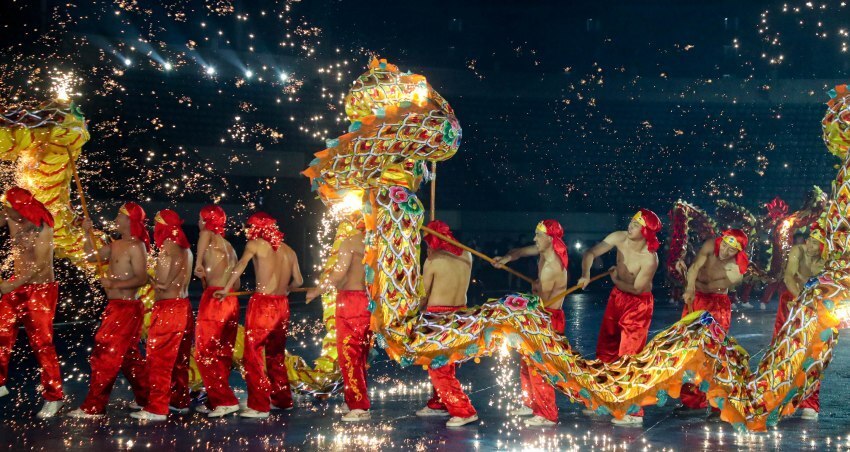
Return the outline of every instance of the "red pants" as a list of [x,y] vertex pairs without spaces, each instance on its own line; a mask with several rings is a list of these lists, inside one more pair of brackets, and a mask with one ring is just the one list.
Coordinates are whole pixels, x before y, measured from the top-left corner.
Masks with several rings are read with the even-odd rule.
[[[534,415],[540,416],[554,422],[558,421],[558,409],[556,404],[554,387],[547,383],[538,372],[531,374],[529,367],[525,359],[522,359],[520,366],[521,387],[523,396],[523,404],[533,410]],[[563,309],[553,309],[545,308],[550,315],[551,321],[551,328],[558,333],[563,334],[565,330],[565,314]]]
[[289,317],[288,297],[284,295],[269,295],[256,293],[250,298],[247,308],[245,330],[245,340],[243,360],[248,394],[248,407],[261,412],[269,412],[271,402],[278,408],[286,409],[294,406],[285,363],[285,348]]
[[229,376],[231,371],[233,350],[238,328],[238,301],[236,297],[229,296],[219,300],[213,297],[214,292],[223,288],[210,286],[205,289],[199,305],[195,340],[195,359],[207,393],[209,408],[214,409],[219,406],[230,406],[239,404],[229,384]]
[[[728,332],[731,322],[731,304],[729,296],[725,294],[711,294],[696,292],[693,304],[693,311],[704,310],[709,312],[723,329]],[[702,408],[706,408],[708,405],[705,394],[697,390],[695,384],[687,383],[682,386],[680,399],[685,407],[695,409]],[[690,313],[685,306],[682,315],[683,317]]]
[[[796,298],[790,291],[786,290],[780,295],[779,307],[774,326],[773,338],[775,338],[781,327],[787,320],[790,313],[790,308],[789,303],[792,305]],[[818,387],[808,398],[803,400],[797,408],[811,408],[818,412],[820,407],[819,398],[819,392],[820,388]]]
[[364,410],[370,409],[370,402],[367,390],[366,379],[366,365],[371,343],[371,337],[370,322],[371,314],[368,309],[368,298],[365,291],[339,291],[336,300],[336,310],[337,342],[338,358],[344,384],[344,396],[346,403],[351,410],[357,409]]
[[781,293],[787,291],[784,282],[780,280],[769,284],[765,287],[761,299],[761,303],[766,304],[770,302],[776,292],[780,292]]
[[[597,346],[597,359],[603,362],[612,362],[622,356],[632,355],[641,351],[646,342],[653,312],[654,300],[651,292],[636,295],[624,292],[615,287],[611,291],[601,325]],[[643,417],[642,409],[633,416]]]
[[[437,410],[446,410],[451,416],[464,418],[473,416],[477,414],[468,397],[463,391],[461,386],[456,377],[456,365],[453,363],[436,369],[429,369],[428,371],[433,387],[433,393],[431,398],[426,405],[430,408]],[[427,312],[441,313],[457,311],[462,306],[428,306]]]
[[0,387],[6,384],[11,353],[14,347],[20,323],[24,325],[30,345],[41,367],[42,396],[48,401],[57,401],[63,399],[62,381],[58,359],[53,341],[53,322],[58,296],[58,284],[54,282],[43,284],[26,284],[0,298]]
[[144,360],[139,351],[139,338],[144,315],[144,306],[140,300],[109,300],[103,315],[102,320],[94,339],[95,343],[90,360],[91,376],[89,392],[80,409],[90,414],[103,414],[119,371],[123,372],[130,383],[137,403],[144,407],[148,400],[148,375]]
[[147,412],[167,415],[169,404],[177,408],[188,408],[190,401],[188,382],[188,375],[194,323],[191,305],[187,298],[176,298],[155,301],[152,312],[146,351],[150,386],[148,404],[144,407]]

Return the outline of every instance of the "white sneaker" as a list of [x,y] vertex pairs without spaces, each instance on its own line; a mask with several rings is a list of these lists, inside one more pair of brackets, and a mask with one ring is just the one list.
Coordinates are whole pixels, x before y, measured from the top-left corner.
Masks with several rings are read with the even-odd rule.
[[535,416],[529,419],[525,420],[525,426],[553,426],[557,424],[557,423],[543,417],[535,415]]
[[8,396],[9,392],[8,388],[4,385],[2,386],[0,386],[0,397]]
[[529,416],[533,415],[533,411],[532,409],[524,405],[519,408],[511,411],[509,414],[512,416]]
[[642,425],[643,421],[643,417],[634,416],[626,414],[620,419],[614,418],[610,421],[615,425],[626,426],[637,426]]
[[144,407],[137,403],[138,402],[134,400],[134,401],[128,404],[128,408],[131,410],[136,410],[134,411],[142,410]]
[[443,416],[448,416],[449,414],[447,410],[439,410],[430,408],[426,406],[419,410],[414,413],[418,416],[422,417]]
[[371,412],[368,410],[355,409],[342,416],[342,421],[349,422],[356,422],[370,420],[371,418]]
[[588,416],[599,416],[599,412],[598,414],[597,411],[587,408],[586,408],[582,410],[581,413]]
[[105,416],[104,414],[91,414],[84,411],[80,408],[67,412],[66,416],[73,418],[82,419],[94,419],[101,418]]
[[740,305],[742,308],[751,309],[754,307],[751,303],[747,302],[745,303],[741,303]]
[[348,407],[347,403],[343,403],[342,406],[341,404],[337,410],[337,412],[340,414],[346,414],[350,412],[350,408]]
[[164,415],[152,413],[145,410],[140,410],[130,414],[130,417],[140,420],[147,421],[167,421],[167,415]]
[[446,422],[446,427],[458,427],[474,422],[478,421],[479,419],[477,415],[474,415],[469,417],[452,417]]
[[261,419],[265,419],[269,417],[269,412],[262,412],[246,407],[240,411],[239,414],[240,417],[248,418]]
[[41,409],[36,416],[41,419],[51,418],[55,416],[64,404],[65,403],[61,400],[57,401],[46,401]]
[[173,407],[175,406],[169,406],[168,408],[170,412],[177,414],[181,414],[181,415],[189,413],[190,410],[189,407],[181,408]]
[[[208,415],[214,410],[212,410],[205,405],[205,404],[202,403],[196,406],[195,405],[194,411],[200,414],[209,416]],[[238,404],[237,406],[237,411],[238,409]]]
[[216,418],[225,416],[234,413],[238,412],[240,409],[238,405],[223,406],[219,406],[214,409],[207,414],[207,418]]
[[818,420],[819,414],[818,412],[811,408],[803,408],[801,411],[801,417],[802,419],[811,420]]
[[760,310],[764,311],[767,310],[767,304],[765,303],[760,303]]

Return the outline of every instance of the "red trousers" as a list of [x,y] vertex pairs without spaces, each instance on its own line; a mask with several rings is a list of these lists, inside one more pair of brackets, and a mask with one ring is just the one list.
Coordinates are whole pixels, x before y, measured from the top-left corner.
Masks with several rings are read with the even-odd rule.
[[210,286],[205,289],[200,302],[195,333],[195,359],[207,393],[208,407],[214,409],[219,406],[230,406],[239,404],[237,400],[229,383],[229,376],[231,371],[233,350],[238,328],[238,301],[236,297],[229,296],[219,300],[213,297],[214,292],[223,288]]
[[[554,422],[558,422],[558,409],[556,404],[554,387],[547,383],[538,372],[532,374],[525,359],[522,359],[520,366],[521,387],[523,396],[523,404],[532,409],[534,414],[545,418]],[[558,333],[563,334],[565,330],[565,314],[563,309],[555,309],[545,308],[550,315],[551,321],[551,328]]]
[[782,293],[787,291],[784,282],[780,280],[769,284],[765,287],[761,299],[761,303],[766,304],[770,302],[776,292]]
[[103,315],[102,320],[94,339],[95,345],[90,359],[91,375],[89,392],[80,409],[90,414],[103,414],[119,371],[123,372],[130,383],[137,403],[144,407],[148,400],[148,376],[145,362],[139,351],[139,338],[144,315],[144,306],[140,300],[118,300],[109,300]]
[[[709,312],[723,329],[728,331],[731,324],[731,304],[729,296],[725,294],[709,294],[696,291],[693,303],[693,311],[704,310]],[[695,409],[702,408],[706,408],[708,405],[705,394],[697,390],[695,384],[687,383],[682,386],[680,399],[685,407]],[[681,316],[686,316],[689,312],[686,305]]]
[[[653,312],[654,300],[652,293],[648,292],[638,295],[627,293],[615,287],[611,291],[601,325],[597,346],[597,359],[603,362],[612,362],[622,356],[632,355],[641,351],[646,342]],[[643,416],[642,408],[635,416]]]
[[188,383],[190,357],[194,324],[191,304],[187,298],[175,298],[155,301],[152,312],[146,351],[149,379],[149,398],[144,410],[157,414],[167,414],[169,404],[177,408],[187,408],[190,403]]
[[368,298],[365,291],[339,291],[336,298],[336,310],[337,342],[338,358],[344,384],[344,399],[351,410],[357,409],[364,410],[370,409],[370,402],[367,389],[366,378],[366,365],[371,343],[371,337],[370,322],[371,314],[368,309]]
[[[790,304],[794,303],[796,297],[789,291],[785,290],[780,296],[779,303],[779,307],[774,326],[773,338],[775,338],[781,327],[787,320],[790,313]],[[818,412],[820,408],[819,397],[819,392],[820,388],[818,387],[809,397],[801,402],[798,408],[811,408]]]
[[243,360],[248,394],[248,407],[261,412],[269,412],[272,402],[277,408],[286,409],[294,406],[285,363],[285,346],[290,313],[287,295],[269,295],[256,293],[250,298],[247,308],[245,330],[245,340]]
[[[432,397],[427,404],[429,408],[437,410],[446,410],[451,416],[464,418],[473,416],[477,414],[468,397],[463,391],[461,385],[456,377],[456,365],[452,363],[436,369],[429,369],[428,372],[432,383],[433,389]],[[427,311],[436,313],[451,312],[457,311],[462,306],[428,306]]]
[[43,284],[26,284],[0,298],[0,387],[6,384],[11,353],[14,347],[20,323],[24,325],[30,345],[41,367],[42,396],[48,401],[57,401],[63,399],[62,381],[58,359],[53,341],[53,322],[58,296],[58,284],[54,282]]

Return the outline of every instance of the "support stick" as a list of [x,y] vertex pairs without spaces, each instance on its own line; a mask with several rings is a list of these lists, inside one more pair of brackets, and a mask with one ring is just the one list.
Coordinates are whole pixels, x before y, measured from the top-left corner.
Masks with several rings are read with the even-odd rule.
[[[552,297],[544,302],[544,305],[548,305],[551,302],[558,299],[566,296],[580,289],[580,285],[575,285]],[[589,283],[591,283],[605,277],[610,275],[613,272],[607,272],[596,275],[589,280]]]
[[432,177],[430,185],[431,192],[430,201],[430,221],[435,221],[436,192],[436,164],[435,160],[432,164]]
[[492,264],[497,266],[502,269],[532,284],[535,283],[533,279],[514,270],[506,266],[498,264],[495,260],[488,256],[464,245],[448,237],[425,226],[421,226],[421,230],[433,235],[445,241],[455,245]]
[[[237,296],[235,297],[244,296],[249,296],[255,294],[255,291],[239,291],[237,292],[232,292],[227,296]],[[295,288],[290,290],[290,293],[302,292],[306,292],[313,288],[307,287],[298,287],[300,288]]]
[[[69,164],[71,167],[73,175],[77,188],[85,220],[91,224],[91,221],[83,189],[76,165],[71,152],[70,148],[66,148],[69,159]],[[97,269],[96,273],[99,273],[102,266],[102,264],[94,235],[92,231],[88,231],[89,237],[95,252],[95,257],[97,261]]]

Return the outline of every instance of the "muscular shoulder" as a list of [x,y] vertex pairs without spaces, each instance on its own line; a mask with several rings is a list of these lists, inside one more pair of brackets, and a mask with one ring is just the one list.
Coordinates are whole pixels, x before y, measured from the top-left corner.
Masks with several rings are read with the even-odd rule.
[[603,241],[611,245],[617,246],[622,244],[626,239],[628,235],[627,231],[614,231],[607,236]]
[[708,239],[710,240],[705,241],[703,245],[700,250],[701,253],[706,254],[710,254],[714,252],[715,246],[715,241],[712,239]]

